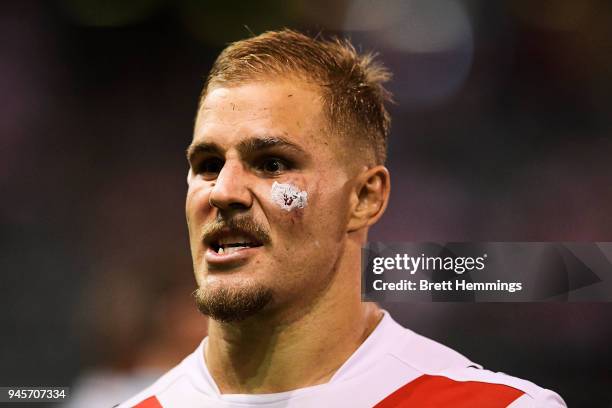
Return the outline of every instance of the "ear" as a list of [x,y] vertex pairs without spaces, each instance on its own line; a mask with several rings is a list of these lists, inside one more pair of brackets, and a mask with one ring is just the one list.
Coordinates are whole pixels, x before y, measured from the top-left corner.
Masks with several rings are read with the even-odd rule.
[[380,165],[368,169],[361,173],[357,178],[353,194],[352,207],[347,228],[349,233],[350,232],[372,225],[377,222],[384,212],[388,203],[390,191],[390,175],[388,170],[384,166]]

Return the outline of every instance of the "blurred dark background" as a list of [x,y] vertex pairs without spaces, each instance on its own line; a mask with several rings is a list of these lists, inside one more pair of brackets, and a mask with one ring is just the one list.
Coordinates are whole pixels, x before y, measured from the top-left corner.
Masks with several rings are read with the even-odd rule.
[[[129,395],[194,349],[205,333],[205,319],[197,314],[190,298],[193,282],[184,213],[187,165],[183,154],[190,140],[197,101],[204,77],[216,56],[226,43],[269,29],[285,27],[349,35],[359,49],[376,51],[395,75],[390,87],[395,96],[388,166],[392,173],[393,191],[389,211],[370,236],[373,241],[612,241],[612,3],[605,1],[503,1],[385,0],[228,2],[187,0],[67,0],[0,3],[0,259],[2,310],[0,314],[0,385],[72,385],[89,402],[104,394]],[[558,391],[571,407],[609,407],[612,402],[612,303],[472,304],[385,304],[399,322],[454,348],[492,370],[510,373]]]

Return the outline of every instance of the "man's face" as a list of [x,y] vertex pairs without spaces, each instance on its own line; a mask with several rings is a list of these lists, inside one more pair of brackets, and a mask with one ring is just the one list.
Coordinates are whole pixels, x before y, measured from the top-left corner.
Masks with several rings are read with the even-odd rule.
[[252,82],[233,87],[218,87],[210,89],[197,116],[193,141],[188,152],[190,164],[186,210],[195,275],[199,287],[196,296],[201,310],[214,318],[229,321],[242,319],[260,311],[264,313],[293,307],[300,308],[311,304],[331,280],[345,242],[351,181],[347,167],[340,159],[341,140],[327,131],[320,95],[317,89],[296,81]]

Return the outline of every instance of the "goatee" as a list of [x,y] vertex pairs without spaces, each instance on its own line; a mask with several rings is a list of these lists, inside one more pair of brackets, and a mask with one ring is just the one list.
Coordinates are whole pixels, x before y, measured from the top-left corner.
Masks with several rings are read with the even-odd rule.
[[257,286],[252,287],[242,287],[238,288],[218,287],[199,288],[193,293],[197,306],[201,313],[215,320],[222,322],[238,322],[256,314],[262,310],[272,299],[272,290],[268,288]]

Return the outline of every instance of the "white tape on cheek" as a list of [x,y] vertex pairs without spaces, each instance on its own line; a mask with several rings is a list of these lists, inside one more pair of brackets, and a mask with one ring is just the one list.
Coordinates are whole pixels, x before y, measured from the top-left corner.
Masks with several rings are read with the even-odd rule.
[[307,192],[299,190],[297,187],[290,184],[283,184],[274,182],[271,190],[271,194],[273,202],[283,209],[289,212],[290,210],[305,208],[307,204]]

